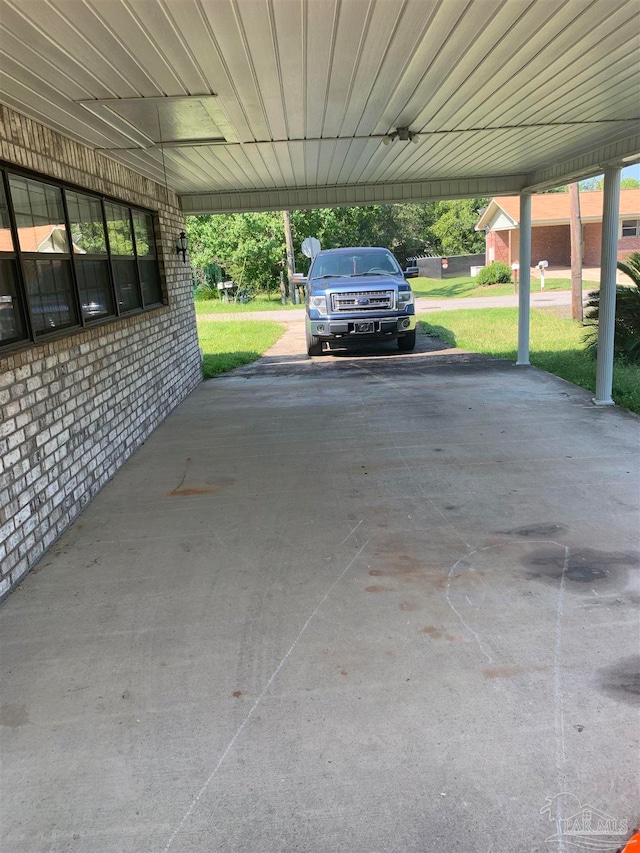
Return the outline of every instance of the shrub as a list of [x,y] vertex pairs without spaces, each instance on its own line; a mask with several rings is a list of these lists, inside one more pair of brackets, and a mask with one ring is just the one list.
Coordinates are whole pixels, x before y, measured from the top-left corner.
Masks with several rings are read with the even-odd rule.
[[511,282],[511,270],[509,266],[502,262],[494,262],[484,267],[478,272],[477,279],[478,284],[483,285],[490,285],[498,283],[507,283]]
[[219,295],[217,289],[216,285],[208,282],[204,282],[196,285],[193,292],[194,301],[217,299]]
[[[617,267],[632,279],[632,285],[616,285],[616,303],[614,341],[614,354],[628,361],[640,364],[640,253],[633,252],[625,262],[618,262]],[[585,337],[588,352],[593,356],[597,355],[599,310],[600,295],[598,291],[589,293],[589,300],[586,306],[588,310],[585,316],[586,324],[590,327]]]

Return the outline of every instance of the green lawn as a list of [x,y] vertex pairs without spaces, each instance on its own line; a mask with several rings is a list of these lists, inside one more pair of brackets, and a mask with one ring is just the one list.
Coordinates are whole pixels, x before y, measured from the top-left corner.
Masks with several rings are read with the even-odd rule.
[[[476,278],[464,277],[442,280],[420,277],[409,281],[416,296],[437,299],[495,296],[514,295],[514,284],[500,284],[488,286],[478,286]],[[248,303],[229,303],[216,299],[195,301],[196,314],[214,314],[237,313],[303,308],[303,305],[282,305],[280,299],[274,296],[270,299],[260,294]],[[567,279],[551,279],[547,278],[545,282],[545,291],[571,290],[571,281]],[[583,291],[588,292],[597,288],[597,282],[583,282]],[[531,291],[539,291],[540,287],[538,279],[531,279]]]
[[[465,309],[456,311],[434,312],[419,317],[421,328],[451,344],[470,351],[484,353],[512,360],[517,358],[517,335],[518,313],[516,308],[494,308],[481,310]],[[596,363],[584,350],[585,327],[573,320],[561,318],[551,313],[533,309],[531,313],[530,352],[531,363],[590,391],[595,391]],[[617,360],[614,365],[613,396],[616,403],[640,414],[640,365],[625,364]]]
[[[478,286],[476,278],[463,277],[441,280],[420,277],[409,281],[416,296],[437,299],[511,295],[515,293],[513,284],[499,284],[487,286]],[[555,279],[545,278],[545,291],[571,290],[571,279]],[[585,281],[583,285],[583,291],[588,292],[597,288],[597,282]],[[531,283],[531,291],[540,291],[539,280],[532,278]]]
[[269,299],[265,296],[258,296],[248,303],[228,303],[217,299],[209,300],[196,300],[195,303],[196,314],[214,314],[237,313],[274,310],[285,310],[295,308],[304,308],[304,305],[294,305],[288,304],[283,306],[279,298],[274,297]]
[[266,321],[234,321],[230,322],[212,321],[197,321],[199,342],[204,354],[203,361],[203,378],[211,378],[241,365],[250,363],[256,360],[280,338],[284,331],[283,326],[274,322]]

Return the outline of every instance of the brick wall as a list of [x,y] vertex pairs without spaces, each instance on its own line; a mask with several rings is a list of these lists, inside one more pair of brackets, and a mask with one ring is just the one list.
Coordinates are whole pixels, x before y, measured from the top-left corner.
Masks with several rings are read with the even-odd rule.
[[158,247],[160,266],[168,304],[152,311],[70,334],[53,341],[32,345],[0,357],[0,598],[6,595],[162,420],[201,380],[200,357],[196,332],[190,268],[175,255],[175,238],[185,224],[177,196],[127,168],[0,105],[0,157],[6,161],[79,186],[158,211]]
[[503,262],[509,264],[509,230],[500,230],[498,231],[492,231],[487,234],[487,245],[486,262],[490,264],[490,249],[493,249],[493,260]]
[[552,226],[537,226],[532,228],[531,249],[531,264],[535,267],[540,260],[547,260],[550,266],[570,266],[571,262],[570,235],[569,225],[556,225]]
[[618,255],[617,253],[618,260],[625,260],[633,252],[640,252],[640,237],[636,236],[637,237],[621,237],[618,242]]
[[583,265],[589,267],[599,267],[601,263],[602,223],[598,222],[593,223],[589,222],[583,225]]

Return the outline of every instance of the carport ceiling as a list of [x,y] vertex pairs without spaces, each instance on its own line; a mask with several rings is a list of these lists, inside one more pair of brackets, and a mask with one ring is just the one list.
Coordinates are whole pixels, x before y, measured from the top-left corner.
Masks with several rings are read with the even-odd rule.
[[[629,162],[639,157],[639,6],[635,0],[149,0],[0,0],[2,102],[178,191],[187,212],[199,212],[407,200],[509,193],[599,172],[604,164]],[[412,139],[384,140],[398,128],[407,128]]]

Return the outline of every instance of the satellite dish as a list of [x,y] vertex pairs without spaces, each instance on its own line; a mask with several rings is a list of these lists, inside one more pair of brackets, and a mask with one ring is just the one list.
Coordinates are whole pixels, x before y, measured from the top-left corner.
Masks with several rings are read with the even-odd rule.
[[321,249],[321,245],[318,239],[314,237],[306,237],[302,244],[302,252],[307,258],[313,259]]

